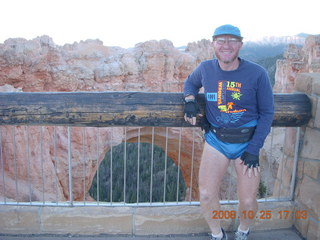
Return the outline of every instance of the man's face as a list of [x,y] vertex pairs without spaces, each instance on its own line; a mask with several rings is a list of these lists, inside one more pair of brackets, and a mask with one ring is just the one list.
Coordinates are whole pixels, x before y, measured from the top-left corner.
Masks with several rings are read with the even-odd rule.
[[230,35],[220,35],[222,36],[215,37],[213,40],[213,45],[215,53],[217,59],[225,64],[228,64],[233,62],[238,58],[239,52],[243,44],[241,40]]

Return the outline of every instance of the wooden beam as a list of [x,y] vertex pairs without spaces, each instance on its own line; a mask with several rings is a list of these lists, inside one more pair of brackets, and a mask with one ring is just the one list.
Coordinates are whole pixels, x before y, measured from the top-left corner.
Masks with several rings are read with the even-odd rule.
[[[94,126],[98,127],[113,126],[151,126],[174,127],[191,127],[183,120],[183,93],[177,93],[128,92],[49,92],[45,93],[33,92],[4,92],[0,94],[0,125],[52,125],[75,126]],[[273,126],[301,126],[307,123],[311,117],[311,104],[307,94],[275,94],[275,114]],[[199,94],[198,99],[202,113],[204,108],[204,94]]]

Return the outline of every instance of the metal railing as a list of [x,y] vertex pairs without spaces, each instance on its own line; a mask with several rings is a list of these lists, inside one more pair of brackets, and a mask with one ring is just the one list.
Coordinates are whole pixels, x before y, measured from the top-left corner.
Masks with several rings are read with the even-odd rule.
[[[198,172],[204,140],[198,123],[197,127],[191,127],[183,119],[183,108],[182,93],[107,92],[92,92],[64,93],[0,93],[0,205],[81,206],[156,206],[183,205],[199,205]],[[275,113],[272,130],[266,141],[265,147],[261,154],[262,179],[259,190],[259,201],[276,201],[291,200],[293,195],[300,139],[300,127],[307,123],[311,116],[311,102],[306,94],[275,94]],[[222,184],[224,189],[221,193],[221,203],[226,204],[237,203],[235,191],[236,182],[235,171],[230,167]],[[284,140],[278,142],[279,134],[284,137],[283,129],[278,127],[297,127],[295,144],[292,156],[283,155]],[[135,164],[127,157],[131,154],[129,147],[133,141],[137,145]],[[198,102],[203,112],[205,102],[203,93],[198,95]],[[117,146],[122,145],[123,149],[118,160],[116,158]],[[140,150],[143,142],[151,145],[149,150]],[[103,181],[108,182],[109,190],[102,192]],[[109,156],[108,168],[103,168],[106,156]],[[168,173],[174,161],[175,168],[170,172],[175,172],[173,177]],[[120,161],[122,165],[118,171],[113,170]],[[141,192],[147,190],[147,197],[142,198]],[[149,170],[147,174],[141,172],[147,165]],[[162,156],[159,161],[155,158],[158,153]],[[184,188],[184,194],[181,198],[181,188]],[[142,178],[149,183],[143,185]],[[173,188],[174,193],[167,191]],[[150,154],[144,157],[146,151]],[[122,197],[116,198],[116,193]],[[159,197],[155,198],[155,191]],[[135,181],[134,191],[132,187]],[[131,172],[137,173],[133,176]],[[169,199],[169,195],[174,197]]]
[[[167,127],[163,128],[151,127],[114,127],[94,128],[90,127],[20,126],[0,126],[0,205],[63,206],[159,206],[182,205],[200,205],[194,192],[197,185],[197,171],[195,167],[199,162],[199,153],[195,158],[195,152],[199,150],[199,140],[202,132],[199,128]],[[264,149],[265,154],[262,163],[262,173],[259,202],[268,201],[283,201],[292,200],[297,163],[300,135],[300,127],[297,128],[293,162],[290,171],[290,176],[285,176],[285,179],[291,179],[289,188],[282,175],[288,175],[288,167],[284,168],[283,160],[284,156],[274,152],[281,152],[281,145],[275,143],[275,131],[285,131],[280,128],[273,128],[266,141]],[[224,187],[222,204],[232,204],[237,203],[234,186],[236,185],[233,167],[229,168],[228,173],[224,180]],[[112,172],[116,163],[114,149],[123,143],[123,160],[122,187],[117,189],[113,187],[115,178],[118,178],[119,172]],[[102,177],[100,172],[101,164],[107,155],[109,156],[109,178],[105,180],[109,182],[108,196],[110,200],[106,201],[100,195]],[[154,173],[155,157],[155,148],[160,141],[162,145],[161,148],[163,152],[161,178],[161,183],[154,183]],[[139,195],[143,188],[140,174],[143,167],[142,162],[150,162],[149,176],[147,177],[149,196],[148,200],[142,200]],[[129,163],[127,146],[131,142],[135,142],[137,147],[135,168],[136,172],[134,179],[130,179],[128,172],[132,170]],[[135,181],[135,201],[127,201],[128,183]],[[142,160],[141,144],[147,142],[151,145],[148,160]],[[175,177],[169,179],[167,170],[173,163],[169,157],[170,153],[176,156],[175,161]],[[90,185],[93,181],[92,172],[95,172],[95,187],[97,191],[94,199],[89,194]],[[179,185],[183,174],[186,187],[185,196],[181,200]],[[168,185],[175,186],[175,199],[168,201]],[[163,190],[160,200],[154,201],[153,195],[155,188]],[[181,157],[187,147],[190,158],[186,169],[186,159]],[[114,192],[121,193],[123,200],[119,201],[113,201]],[[157,136],[161,136],[161,140],[156,140]],[[171,144],[172,138],[176,144]],[[180,172],[184,167],[184,173]],[[193,142],[188,142],[191,138]]]

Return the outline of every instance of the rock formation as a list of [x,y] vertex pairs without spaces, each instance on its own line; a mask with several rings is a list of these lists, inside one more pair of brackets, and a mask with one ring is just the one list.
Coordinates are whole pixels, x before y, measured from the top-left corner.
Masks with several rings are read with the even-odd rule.
[[303,47],[302,48],[292,44],[289,45],[288,48],[284,54],[284,60],[277,60],[274,91],[280,93],[291,93],[293,90],[297,74],[307,72],[320,72],[320,36],[318,35],[316,36],[311,36],[307,38]]
[[[105,47],[100,40],[89,40],[57,47],[50,37],[43,36],[32,40],[18,39],[9,39],[0,45],[0,91],[48,92],[67,91],[136,91],[159,92],[182,92],[184,80],[200,61],[212,58],[213,52],[210,47],[210,41],[204,40],[189,44],[184,52],[177,50],[169,40],[141,42],[131,49],[125,49],[117,47]],[[18,201],[64,201],[69,199],[68,146],[67,127],[49,127],[1,126],[1,162],[0,195],[5,199],[14,199]],[[91,200],[88,191],[99,164],[111,147],[126,141],[136,141],[138,133],[137,128],[120,128],[71,128],[73,200]],[[181,147],[181,169],[187,186],[192,188],[192,196],[197,199],[197,174],[203,141],[201,131],[196,131],[194,157],[192,157],[192,144],[193,134],[192,129],[184,129]],[[174,128],[168,128],[168,156],[178,163],[178,148],[179,130]],[[155,144],[165,149],[166,128],[155,128]],[[151,142],[151,128],[141,128],[141,141]],[[195,177],[191,182],[190,176]],[[194,164],[190,163],[193,158]]]

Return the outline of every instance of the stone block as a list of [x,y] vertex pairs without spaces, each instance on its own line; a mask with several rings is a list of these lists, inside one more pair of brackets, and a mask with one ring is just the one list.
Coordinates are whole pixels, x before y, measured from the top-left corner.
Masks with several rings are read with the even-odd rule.
[[114,207],[110,208],[102,207],[82,207],[66,208],[44,207],[41,216],[42,232],[48,234],[77,234],[84,235],[107,234],[132,234],[133,223],[132,222],[132,209],[127,207]]
[[319,144],[320,134],[320,130],[308,128],[307,126],[304,138],[303,147],[302,151],[301,152],[301,157],[305,158],[314,159],[320,159],[320,149]]
[[[300,219],[299,217],[295,219],[295,223],[294,224],[295,226],[302,235],[304,237],[307,239],[316,240],[320,239],[320,229],[319,216],[316,216],[314,212],[310,211],[307,211],[307,218],[301,217],[306,215],[300,215]],[[308,207],[296,202],[296,206],[295,211],[300,213],[307,210]],[[297,216],[299,216],[298,213]]]
[[209,228],[206,222],[201,213],[200,206],[178,206],[176,207],[164,207],[142,208],[137,208],[134,216],[135,230],[134,234],[139,235],[163,235],[174,234],[197,233],[210,232]]
[[39,234],[40,232],[39,208],[35,207],[13,206],[0,206],[0,233],[5,234]]
[[313,77],[314,79],[313,73],[301,73],[296,76],[296,79],[294,88],[296,91],[305,93],[309,95],[313,94],[312,93]]
[[313,94],[320,95],[320,73],[299,73],[296,78],[294,89],[297,91],[305,93],[309,95]]
[[319,202],[320,196],[320,183],[306,176],[305,175],[302,182],[300,185],[299,194],[297,200],[297,202],[301,203],[302,205],[307,206],[308,209],[303,209],[308,211],[312,211],[311,213],[317,215],[315,216],[320,216],[320,200]]
[[320,160],[308,160],[310,161],[305,161],[304,168],[304,174],[316,180],[319,178],[320,168]]
[[313,79],[313,85],[312,89],[313,89],[312,93],[316,95],[320,95],[320,73],[313,73],[314,78]]
[[251,228],[254,230],[266,230],[275,229],[288,228],[292,227],[293,223],[293,218],[290,216],[292,215],[286,216],[283,211],[287,211],[291,212],[295,209],[294,208],[293,204],[290,202],[271,202],[267,203],[267,202],[263,203],[263,202],[258,204],[258,210],[257,214],[255,218],[255,223],[253,227]]

